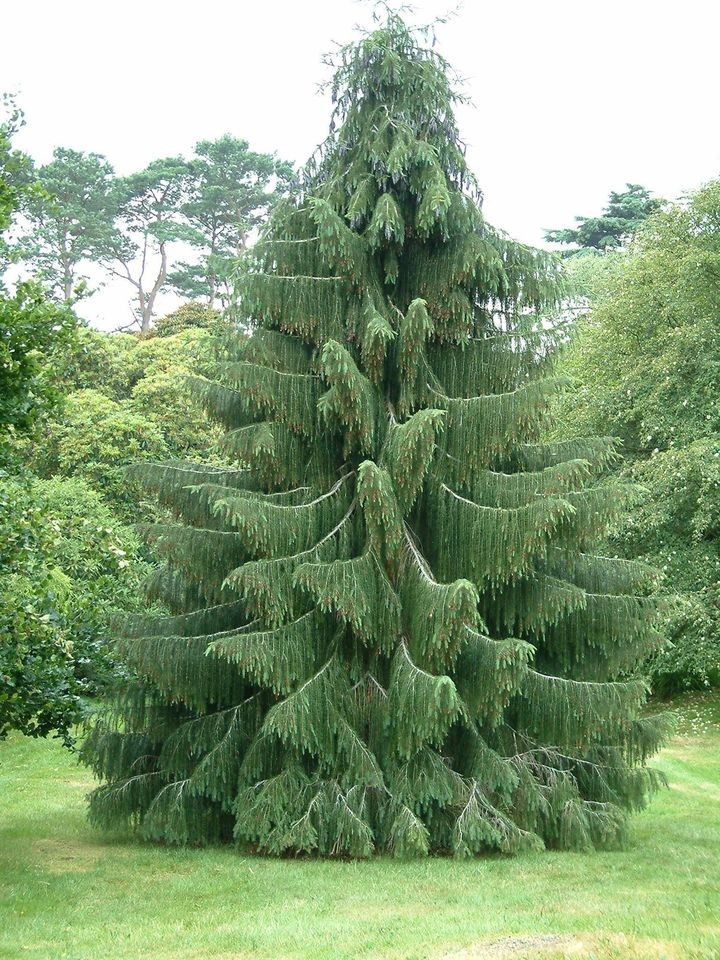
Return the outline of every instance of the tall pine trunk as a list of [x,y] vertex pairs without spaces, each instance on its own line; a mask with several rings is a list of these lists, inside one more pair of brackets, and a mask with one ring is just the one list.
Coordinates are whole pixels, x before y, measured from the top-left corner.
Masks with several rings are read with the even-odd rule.
[[618,843],[627,811],[641,806],[659,779],[643,762],[662,740],[662,722],[638,716],[647,691],[641,680],[625,679],[656,642],[652,572],[637,564],[600,557],[591,547],[626,500],[627,491],[605,485],[598,476],[615,451],[607,438],[542,443],[549,401],[560,386],[548,366],[547,335],[532,319],[557,297],[556,267],[551,257],[512,242],[485,222],[457,132],[446,65],[393,15],[384,26],[341,52],[334,85],[337,129],[306,168],[302,195],[278,209],[247,259],[238,297],[255,329],[220,366],[217,379],[194,384],[210,412],[226,426],[227,469],[183,463],[142,467],[142,473],[177,519],[146,531],[163,561],[147,591],[170,607],[170,616],[131,618],[119,645],[136,678],[97,724],[84,753],[104,783],[92,794],[91,815],[98,823],[135,822],[147,837],[182,843],[231,839],[262,851],[364,856],[380,850],[411,856],[439,850],[465,855],[532,845],[575,847]]

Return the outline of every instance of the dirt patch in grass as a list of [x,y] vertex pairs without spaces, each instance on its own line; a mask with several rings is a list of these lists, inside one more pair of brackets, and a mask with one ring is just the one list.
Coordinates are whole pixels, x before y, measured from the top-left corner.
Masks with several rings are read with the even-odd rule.
[[[577,956],[577,947],[584,949],[582,941],[578,937],[553,934],[536,936],[518,936],[506,937],[480,943],[459,951],[446,954],[443,960],[488,960],[511,960],[524,955],[533,955],[541,956],[550,950],[573,950]],[[568,956],[574,955],[568,952]]]
[[459,951],[444,954],[441,960],[681,960],[681,954],[676,946],[669,942],[642,938],[628,937],[624,935],[571,935],[549,934],[507,937],[479,943]]
[[101,844],[94,844],[75,840],[69,841],[53,838],[41,838],[31,843],[31,849],[34,857],[42,867],[50,873],[57,874],[72,872],[84,872],[91,869],[107,852],[107,848]]

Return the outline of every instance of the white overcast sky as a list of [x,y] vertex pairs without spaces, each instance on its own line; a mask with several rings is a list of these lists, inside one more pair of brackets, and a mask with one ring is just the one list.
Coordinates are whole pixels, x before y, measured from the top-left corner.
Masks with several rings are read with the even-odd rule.
[[[459,109],[459,123],[484,194],[487,218],[524,242],[541,243],[543,228],[571,225],[574,215],[598,213],[611,189],[620,189],[626,181],[641,183],[671,199],[720,174],[719,71],[720,2],[712,0],[465,0],[456,17],[438,30],[439,48],[463,78],[474,106]],[[103,153],[123,175],[158,157],[189,153],[196,141],[229,133],[249,140],[251,147],[302,163],[326,134],[330,106],[317,87],[329,75],[321,56],[352,37],[355,24],[368,22],[370,5],[352,0],[202,0],[103,0],[3,0],[0,21],[5,38],[0,63],[0,91],[16,92],[28,122],[17,143],[39,162],[46,161],[56,145]],[[127,320],[126,291],[121,287],[100,292],[82,310],[90,319],[110,327]],[[417,0],[417,19],[425,21],[452,9],[455,0]]]

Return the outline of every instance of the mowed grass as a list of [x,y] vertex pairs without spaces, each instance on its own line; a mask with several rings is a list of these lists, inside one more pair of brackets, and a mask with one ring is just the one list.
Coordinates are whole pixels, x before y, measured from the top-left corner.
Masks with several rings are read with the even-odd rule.
[[14,738],[0,745],[0,958],[39,960],[228,960],[300,958],[382,958],[476,960],[556,960],[577,957],[592,960],[717,960],[720,956],[720,731],[718,702],[696,697],[684,705],[680,734],[657,761],[672,783],[645,812],[633,819],[630,848],[620,853],[571,854],[554,852],[460,862],[442,858],[406,863],[383,859],[356,863],[247,857],[230,849],[178,850],[149,845],[126,836],[102,834],[87,825],[84,800],[91,778],[59,744]]

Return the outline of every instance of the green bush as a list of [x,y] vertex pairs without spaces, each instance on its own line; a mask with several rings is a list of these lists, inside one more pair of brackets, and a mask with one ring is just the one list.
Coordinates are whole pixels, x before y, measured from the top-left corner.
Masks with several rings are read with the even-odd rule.
[[32,463],[43,477],[82,477],[112,505],[121,519],[132,520],[138,519],[137,506],[142,494],[141,489],[127,477],[126,466],[142,460],[162,459],[168,455],[168,449],[162,431],[155,421],[134,410],[127,402],[116,402],[95,389],[79,390],[67,397],[60,416],[47,424],[44,441],[33,450]]
[[97,390],[114,400],[120,401],[128,396],[132,385],[131,380],[130,358],[139,341],[135,335],[124,333],[110,334],[83,326],[78,328],[73,349],[65,352],[57,366],[55,382],[58,390],[64,395],[86,389]]
[[196,301],[191,301],[183,304],[174,311],[160,318],[155,322],[154,331],[158,337],[169,337],[190,328],[197,328],[216,331],[223,326],[222,316],[218,310]]
[[4,479],[0,503],[5,520],[0,530],[0,672],[3,681],[0,696],[0,735],[14,727],[29,735],[44,735],[55,729],[68,740],[70,727],[79,720],[83,712],[81,698],[101,692],[118,674],[112,651],[111,624],[119,612],[134,609],[140,604],[139,585],[149,569],[134,531],[119,524],[99,494],[80,478],[41,480],[31,477]]
[[0,475],[0,739],[13,728],[29,736],[44,736],[54,731],[69,742],[71,728],[82,716],[82,684],[76,676],[71,643],[56,611],[56,580],[46,565],[47,530],[43,519],[41,505],[36,502],[27,481]]
[[148,570],[146,553],[133,529],[120,524],[100,494],[79,478],[64,479],[55,478],[48,480],[35,480],[32,493],[42,508],[47,532],[45,540],[45,564],[55,584],[56,611],[65,632],[71,643],[76,675],[84,681],[89,692],[96,692],[112,680],[115,670],[110,644],[111,624],[119,612],[135,609],[140,604],[139,587]]

